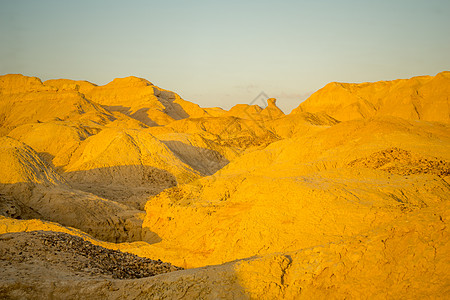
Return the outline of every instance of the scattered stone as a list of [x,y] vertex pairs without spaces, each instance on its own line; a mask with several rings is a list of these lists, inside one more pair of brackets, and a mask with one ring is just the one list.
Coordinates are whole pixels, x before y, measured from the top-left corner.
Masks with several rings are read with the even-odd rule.
[[43,262],[51,267],[53,265],[61,265],[77,273],[82,273],[94,276],[102,275],[116,279],[130,279],[147,277],[183,269],[158,260],[154,260],[140,257],[136,255],[115,250],[111,250],[93,244],[79,237],[57,232],[35,231],[34,232],[12,233],[4,234],[0,236],[0,261],[12,263],[31,264],[37,261]]
[[444,160],[434,157],[424,157],[414,153],[395,147],[374,153],[367,157],[354,160],[349,163],[349,167],[363,167],[383,170],[389,173],[401,175],[424,174],[433,174],[441,177],[450,176],[450,163]]

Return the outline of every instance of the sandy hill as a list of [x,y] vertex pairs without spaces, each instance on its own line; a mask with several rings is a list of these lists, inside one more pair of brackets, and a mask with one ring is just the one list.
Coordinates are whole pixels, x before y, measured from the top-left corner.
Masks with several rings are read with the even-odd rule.
[[189,117],[201,117],[210,115],[206,111],[195,104],[182,99],[179,95],[173,92],[159,88],[148,81],[144,79],[131,76],[130,77],[114,79],[113,81],[103,86],[98,86],[84,82],[64,80],[50,80],[45,82],[45,85],[62,89],[76,90],[85,95],[85,97],[95,102],[105,106],[109,111],[118,111],[128,115],[150,126],[167,124],[173,121]]
[[[179,183],[184,183],[198,178],[201,174],[183,161],[163,143],[146,131],[129,129],[105,128],[99,133],[84,140],[72,155],[70,162],[64,169],[64,176],[77,188],[118,201],[123,201],[134,207],[143,207],[148,196],[156,194]],[[140,194],[144,198],[139,198]],[[144,203],[139,204],[140,200]]]
[[343,121],[360,118],[368,118],[376,116],[395,116],[410,120],[418,120],[444,122],[450,122],[450,107],[449,103],[450,85],[450,72],[442,72],[434,76],[422,76],[399,80],[357,84],[332,82],[316,92],[291,113],[306,112],[324,112],[338,120]]
[[46,86],[38,79],[33,77],[27,77],[20,75],[6,75],[0,77],[0,121],[1,133],[4,134],[16,127],[23,124],[32,123],[47,122],[57,120],[76,120],[89,124],[105,124],[116,118],[112,114],[101,106],[87,99],[77,91],[71,90],[59,91],[54,88]]
[[39,123],[31,123],[20,126],[8,133],[8,136],[21,141],[30,146],[39,153],[42,158],[56,167],[61,167],[68,164],[73,153],[79,146],[83,140],[92,135],[96,134],[100,129],[80,125],[76,123],[61,121],[53,121],[55,122]]

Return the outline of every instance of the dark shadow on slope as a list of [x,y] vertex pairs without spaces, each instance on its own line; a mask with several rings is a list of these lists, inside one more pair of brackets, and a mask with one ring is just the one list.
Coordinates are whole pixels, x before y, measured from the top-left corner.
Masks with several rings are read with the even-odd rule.
[[176,120],[185,119],[185,118],[189,118],[190,116],[183,108],[180,104],[172,102],[176,99],[168,99],[170,100],[165,99],[170,103],[171,106],[167,105],[166,107],[165,105],[165,113],[172,117]]
[[148,117],[148,114],[149,108],[142,108],[131,114],[129,114],[129,116],[149,126],[158,126],[158,124],[154,121]]
[[115,106],[111,106],[103,105],[103,107],[110,111],[115,111],[120,112],[124,114],[129,115],[131,107],[127,107],[119,105]]
[[[119,105],[115,106],[108,106],[104,105],[103,107],[109,111],[115,111],[120,112],[133,118],[149,126],[156,126],[160,125],[149,117],[148,112],[152,107],[143,107],[132,113],[131,111],[131,107],[123,106]],[[172,102],[176,99],[159,99],[165,108],[162,113],[166,114],[169,117],[175,120],[179,120],[189,118],[190,116],[183,108],[180,104]]]
[[62,176],[75,188],[128,206],[135,209],[143,210],[146,202],[148,198],[157,194],[168,188],[175,186],[177,183],[175,176],[168,171],[150,166],[136,165],[123,165],[119,166],[100,168],[96,168],[88,170],[69,172],[63,173]]
[[210,149],[198,147],[178,141],[173,141],[169,140],[167,141],[161,141],[185,163],[192,167],[194,169],[205,175],[212,175],[225,166],[230,162],[218,152]]
[[1,202],[0,209],[0,215],[17,219],[40,219],[79,229],[100,240],[111,242],[123,242],[144,241],[150,243],[156,243],[161,241],[160,237],[146,228],[142,228],[143,221],[142,216],[143,212],[107,199],[101,198],[92,194],[71,188],[63,184],[55,185],[24,182],[10,184],[0,183]]
[[2,216],[11,218],[19,220],[24,219],[41,219],[42,217],[40,214],[31,208],[25,205],[20,201],[12,197],[5,194],[0,193],[0,215]]
[[157,126],[158,124],[154,121],[148,117],[148,113],[147,113],[150,108],[142,108],[133,113],[130,112],[131,107],[121,106],[120,105],[116,106],[108,106],[104,105],[103,107],[109,111],[113,112],[114,111],[122,113],[143,123],[149,126]]
[[54,160],[55,156],[47,152],[38,152],[38,154],[47,164],[53,168],[58,169],[54,166],[53,162],[53,158]]

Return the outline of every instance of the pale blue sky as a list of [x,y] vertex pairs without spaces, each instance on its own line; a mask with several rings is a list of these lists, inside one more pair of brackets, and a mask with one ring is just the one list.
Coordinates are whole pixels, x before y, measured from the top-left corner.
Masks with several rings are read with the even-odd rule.
[[279,106],[286,112],[297,106],[310,93],[332,81],[359,82],[407,78],[417,75],[433,75],[444,70],[450,70],[450,1],[444,0],[300,1],[131,1],[0,0],[0,74],[15,73],[39,77],[44,80],[55,78],[83,79],[102,85],[115,78],[133,75],[146,78],[159,86],[179,93],[184,99],[195,102],[204,107],[217,106],[228,108],[237,103],[249,103],[263,90],[269,97],[277,97]]

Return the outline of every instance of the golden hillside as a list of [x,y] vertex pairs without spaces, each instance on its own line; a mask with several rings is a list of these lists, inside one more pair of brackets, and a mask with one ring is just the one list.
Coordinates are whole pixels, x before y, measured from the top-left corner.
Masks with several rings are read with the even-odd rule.
[[240,104],[227,111],[217,108],[203,108],[138,77],[120,78],[102,86],[83,81],[61,79],[42,82],[38,78],[19,75],[0,76],[0,298],[45,298],[68,299],[83,298],[142,299],[155,298],[218,299],[439,298],[450,293],[450,234],[448,225],[450,214],[450,131],[449,114],[450,72],[443,72],[437,75],[383,82],[357,84],[331,83],[314,94],[287,116],[276,105],[276,99],[269,99],[267,107]]

